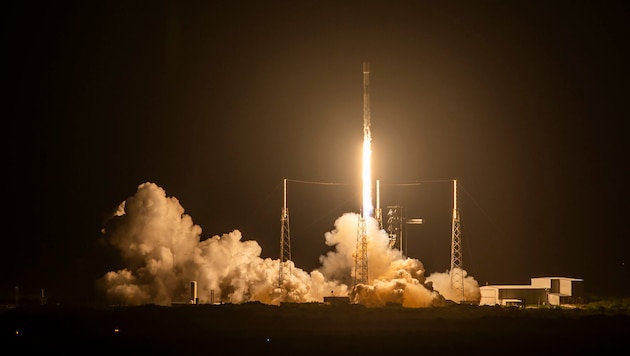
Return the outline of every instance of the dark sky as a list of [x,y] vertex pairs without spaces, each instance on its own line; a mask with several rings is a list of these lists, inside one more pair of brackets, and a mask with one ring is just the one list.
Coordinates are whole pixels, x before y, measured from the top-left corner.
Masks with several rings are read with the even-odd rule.
[[37,293],[41,287],[60,298],[90,299],[93,280],[121,266],[113,254],[98,244],[102,225],[119,203],[134,194],[139,183],[154,182],[178,200],[207,237],[240,229],[245,239],[256,240],[263,248],[262,257],[278,258],[283,178],[348,184],[341,187],[288,183],[293,258],[297,266],[310,271],[318,266],[318,256],[326,251],[324,234],[344,212],[360,210],[360,152],[363,136],[362,61],[370,61],[373,176],[381,181],[381,205],[403,204],[411,217],[424,217],[425,225],[409,227],[408,254],[423,261],[428,273],[446,271],[450,262],[451,185],[431,182],[415,187],[394,187],[394,183],[457,179],[461,183],[460,196],[464,268],[482,284],[521,284],[536,276],[584,277],[588,294],[629,296],[630,237],[626,226],[628,193],[626,169],[630,87],[629,5],[621,1],[380,1],[269,1],[141,2],[94,1],[41,4],[30,2],[3,6],[4,109],[5,205],[1,271],[2,295],[11,294],[15,285]]

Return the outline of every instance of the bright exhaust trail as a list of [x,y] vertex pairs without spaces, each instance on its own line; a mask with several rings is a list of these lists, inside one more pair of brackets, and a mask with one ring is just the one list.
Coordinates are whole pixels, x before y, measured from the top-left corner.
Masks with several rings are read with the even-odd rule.
[[363,129],[364,135],[362,159],[362,181],[363,187],[362,192],[363,204],[362,215],[365,217],[371,217],[373,212],[372,196],[371,159],[371,143],[370,116],[369,93],[369,63],[364,61],[363,65],[364,105],[363,110],[364,118]]

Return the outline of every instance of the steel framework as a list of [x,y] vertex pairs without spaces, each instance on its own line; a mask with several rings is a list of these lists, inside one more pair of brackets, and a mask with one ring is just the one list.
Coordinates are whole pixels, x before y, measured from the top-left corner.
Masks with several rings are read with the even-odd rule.
[[354,275],[354,285],[361,284],[369,284],[368,271],[368,264],[367,247],[368,243],[367,239],[366,226],[365,218],[361,214],[358,219],[357,236],[357,243],[356,252],[354,255],[355,262]]
[[392,206],[387,206],[387,218],[385,228],[388,234],[389,240],[389,248],[395,248],[396,243],[398,242],[401,253],[403,249],[403,227],[405,216],[403,207],[398,205]]
[[464,301],[463,261],[461,239],[461,231],[459,210],[457,206],[457,182],[456,178],[453,182],[453,207],[451,249],[451,264],[450,268],[451,278],[451,286],[456,292],[461,293],[461,301]]
[[289,214],[287,206],[287,179],[284,179],[283,202],[283,207],[281,213],[281,227],[280,250],[279,268],[278,281],[278,287],[282,287],[284,279],[284,270],[286,262],[289,261],[288,266],[290,275],[291,271],[291,252],[290,235]]

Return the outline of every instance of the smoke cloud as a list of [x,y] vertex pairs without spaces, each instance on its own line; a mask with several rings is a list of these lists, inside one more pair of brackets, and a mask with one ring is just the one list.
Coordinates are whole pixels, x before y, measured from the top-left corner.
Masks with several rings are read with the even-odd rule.
[[[335,249],[320,257],[321,267],[310,272],[305,271],[288,261],[284,268],[282,285],[278,285],[279,260],[261,257],[262,248],[255,240],[244,241],[241,232],[237,230],[203,239],[201,227],[195,224],[175,197],[168,197],[162,188],[150,182],[139,185],[135,194],[121,203],[113,217],[108,221],[103,230],[106,241],[120,252],[125,268],[108,272],[97,281],[97,285],[112,304],[129,305],[155,304],[164,305],[189,302],[189,281],[197,281],[199,303],[242,303],[254,301],[277,305],[283,302],[320,302],[332,292],[336,296],[349,296],[352,302],[374,307],[395,303],[411,308],[443,305],[445,299],[453,298],[448,273],[435,273],[426,278],[424,268],[420,260],[404,258],[398,250],[389,248],[387,232],[379,229],[377,221],[372,218],[366,218],[366,230],[368,237],[369,285],[353,285],[352,281],[359,214],[347,213],[336,219],[334,230],[324,233],[324,242]],[[479,288],[474,278],[466,275],[465,280],[469,300],[478,300]]]
[[451,282],[453,271],[447,271],[443,273],[433,273],[427,277],[427,281],[447,299],[459,302],[463,300],[466,301],[479,301],[481,297],[478,282],[471,276],[469,276],[466,270],[459,270],[463,278],[463,296],[462,294],[462,290],[454,289]]

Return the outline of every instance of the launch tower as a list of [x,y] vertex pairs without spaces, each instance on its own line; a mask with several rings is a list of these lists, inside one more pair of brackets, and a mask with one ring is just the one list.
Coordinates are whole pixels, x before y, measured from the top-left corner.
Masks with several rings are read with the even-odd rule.
[[403,247],[402,243],[403,239],[403,226],[405,218],[404,213],[404,208],[398,204],[393,206],[387,206],[387,216],[385,228],[388,234],[389,240],[389,247],[394,249],[397,242],[400,244],[400,251],[403,252]]

